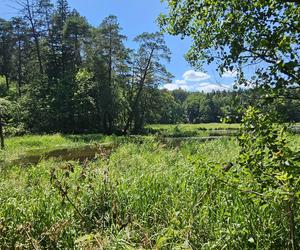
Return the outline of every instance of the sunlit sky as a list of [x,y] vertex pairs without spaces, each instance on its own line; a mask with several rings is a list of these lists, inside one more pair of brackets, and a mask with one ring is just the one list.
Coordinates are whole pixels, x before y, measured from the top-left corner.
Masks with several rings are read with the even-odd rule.
[[[69,4],[72,10],[74,7],[82,15],[86,17],[91,25],[98,26],[105,17],[112,14],[117,16],[120,24],[123,29],[123,34],[128,37],[127,46],[131,47],[135,47],[132,39],[137,35],[143,32],[154,32],[159,30],[156,20],[160,13],[167,11],[166,4],[158,0],[69,0]],[[216,66],[212,65],[206,66],[202,72],[196,71],[185,61],[184,56],[192,42],[188,39],[183,40],[179,37],[165,35],[166,42],[172,53],[172,58],[171,63],[165,65],[174,76],[173,81],[161,87],[164,87],[170,90],[180,88],[192,91],[201,91],[210,92],[214,90],[227,90],[231,88],[234,81],[235,74],[231,72],[227,72],[221,77],[216,70]],[[11,17],[17,15],[17,11],[11,6],[15,6],[12,0],[0,0],[0,17],[6,19]]]

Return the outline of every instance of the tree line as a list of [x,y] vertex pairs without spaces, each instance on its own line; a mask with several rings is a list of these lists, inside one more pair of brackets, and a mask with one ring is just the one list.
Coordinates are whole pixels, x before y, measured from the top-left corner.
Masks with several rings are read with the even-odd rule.
[[[261,99],[266,98],[262,89],[257,88],[245,90],[241,89],[233,91],[216,91],[211,93],[197,92],[189,92],[182,89],[172,90],[174,91],[160,90],[157,97],[155,113],[150,112],[148,113],[146,123],[153,123],[172,124],[181,123],[213,123],[217,122],[240,123],[244,114],[249,106],[254,106]],[[265,105],[265,109],[269,109],[269,112],[277,113],[280,120],[284,122],[300,122],[300,92],[296,90],[291,89],[286,91],[294,98],[279,98]]]

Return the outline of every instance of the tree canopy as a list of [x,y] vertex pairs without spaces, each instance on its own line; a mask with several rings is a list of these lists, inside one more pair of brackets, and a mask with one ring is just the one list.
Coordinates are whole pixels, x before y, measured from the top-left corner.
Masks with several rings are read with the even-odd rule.
[[188,36],[192,38],[193,44],[186,56],[189,61],[194,65],[200,67],[206,62],[210,63],[215,61],[219,67],[221,73],[226,70],[233,71],[237,71],[239,83],[250,84],[250,79],[245,78],[243,67],[250,64],[257,66],[256,75],[251,80],[252,83],[259,84],[263,83],[269,86],[282,87],[299,87],[300,79],[300,1],[258,0],[249,0],[245,1],[235,0],[225,1],[203,0],[165,0],[169,8],[168,14],[162,14],[159,19],[160,24],[163,29],[169,33],[175,35]]

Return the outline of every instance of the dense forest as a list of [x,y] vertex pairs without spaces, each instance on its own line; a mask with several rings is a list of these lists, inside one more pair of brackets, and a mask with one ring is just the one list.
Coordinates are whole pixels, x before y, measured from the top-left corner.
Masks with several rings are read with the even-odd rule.
[[32,132],[51,132],[55,131],[68,132],[91,131],[95,130],[110,133],[121,129],[125,134],[129,131],[139,131],[144,124],[145,112],[156,94],[158,84],[169,82],[171,75],[161,62],[170,60],[170,51],[166,46],[162,35],[158,33],[143,33],[134,39],[138,48],[135,50],[125,47],[124,42],[126,38],[122,33],[116,17],[110,16],[104,19],[98,27],[93,27],[75,10],[71,10],[66,0],[59,0],[54,7],[50,1],[17,1],[21,15],[8,21],[1,19],[1,73],[4,77],[6,83],[1,85],[1,96],[11,101],[10,113],[17,119],[20,125]]
[[[39,1],[18,1],[20,15],[9,20],[0,19],[0,80],[0,94],[2,107],[7,107],[1,116],[9,126],[6,131],[12,134],[21,134],[27,132],[88,132],[119,133],[140,133],[146,123],[187,123],[218,122],[225,117],[227,122],[240,122],[246,107],[260,99],[259,91],[241,90],[230,92],[190,93],[180,89],[172,91],[161,89],[164,84],[171,81],[172,75],[162,63],[170,60],[171,52],[166,46],[162,33],[144,33],[136,37],[137,49],[127,48],[124,43],[127,38],[123,34],[116,16],[109,16],[102,21],[98,27],[94,27],[75,10],[70,9],[66,0],[58,0],[55,6],[49,0]],[[291,91],[295,98],[279,100],[273,105],[274,109],[280,110],[285,121],[300,121],[299,92]]]

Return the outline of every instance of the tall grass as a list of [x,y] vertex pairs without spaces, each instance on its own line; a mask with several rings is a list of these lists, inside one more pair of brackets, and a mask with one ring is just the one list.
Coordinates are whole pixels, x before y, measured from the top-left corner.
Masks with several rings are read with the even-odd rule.
[[241,124],[233,124],[215,123],[203,123],[199,124],[153,124],[145,126],[148,128],[159,129],[171,129],[177,126],[178,127],[188,130],[209,130],[228,129],[239,129],[240,125]]
[[239,128],[239,124],[229,124],[213,123],[208,124],[169,124],[163,125],[165,124],[159,124],[147,125],[145,129],[148,133],[152,134],[156,134],[167,137],[205,137],[213,135],[219,136],[228,135],[234,134]]
[[[143,141],[129,142],[121,145],[108,157],[104,156],[93,162],[86,163],[45,161],[26,169],[17,167],[0,171],[0,248],[68,248],[139,249],[284,249],[287,236],[287,226],[281,218],[282,212],[277,207],[276,201],[268,198],[263,206],[255,203],[248,193],[241,190],[240,183],[254,180],[242,174],[236,166],[229,172],[223,172],[223,166],[229,161],[234,162],[239,149],[235,140],[220,140],[208,142],[204,144],[194,143],[183,143],[180,147],[172,148],[157,142],[153,137]],[[300,219],[298,215],[296,224],[298,227]],[[298,239],[300,231],[297,227]]]

